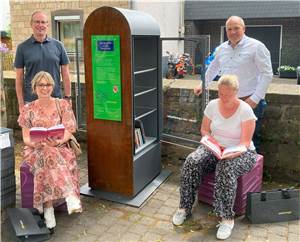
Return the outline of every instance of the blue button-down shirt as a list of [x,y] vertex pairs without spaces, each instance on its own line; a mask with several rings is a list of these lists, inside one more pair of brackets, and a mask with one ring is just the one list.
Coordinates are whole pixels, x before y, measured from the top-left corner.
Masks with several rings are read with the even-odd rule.
[[207,86],[213,79],[217,75],[230,74],[234,74],[238,76],[240,88],[239,86],[238,97],[244,97],[249,96],[256,103],[265,98],[265,94],[272,79],[273,75],[270,53],[263,43],[257,40],[244,35],[240,42],[234,48],[231,46],[229,41],[222,43],[218,48],[214,59],[208,67],[205,77]]

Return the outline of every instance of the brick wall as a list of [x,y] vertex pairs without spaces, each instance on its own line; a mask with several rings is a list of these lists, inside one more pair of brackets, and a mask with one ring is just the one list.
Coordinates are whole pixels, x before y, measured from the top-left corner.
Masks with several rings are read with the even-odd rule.
[[[11,30],[12,42],[13,50],[15,51],[18,44],[28,38],[32,33],[30,25],[30,21],[31,15],[34,11],[39,10],[43,10],[50,18],[52,11],[63,10],[79,10],[83,11],[83,20],[85,21],[89,14],[94,10],[102,6],[111,6],[115,7],[128,8],[129,4],[128,1],[118,0],[112,1],[90,0],[63,0],[59,1],[55,0],[40,1],[34,0],[10,0],[11,22]],[[49,35],[52,36],[52,30],[51,19],[49,19]]]

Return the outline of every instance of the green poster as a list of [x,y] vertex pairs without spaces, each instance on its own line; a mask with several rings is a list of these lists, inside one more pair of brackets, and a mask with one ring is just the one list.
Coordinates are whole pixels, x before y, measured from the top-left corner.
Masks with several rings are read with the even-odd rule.
[[121,83],[120,56],[120,35],[92,35],[91,39],[92,49],[92,67],[93,89],[94,111],[94,119],[101,119],[118,121],[122,121],[122,114]]

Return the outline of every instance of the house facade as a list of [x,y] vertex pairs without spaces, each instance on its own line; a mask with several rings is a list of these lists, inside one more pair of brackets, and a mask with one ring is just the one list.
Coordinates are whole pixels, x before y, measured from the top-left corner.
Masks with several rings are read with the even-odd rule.
[[[75,73],[76,65],[74,56],[76,48],[75,38],[82,38],[83,28],[85,21],[91,12],[102,6],[107,6],[131,9],[145,12],[154,17],[159,24],[162,37],[184,37],[184,1],[147,1],[133,0],[129,1],[123,0],[106,1],[100,0],[46,0],[42,1],[32,0],[10,0],[11,22],[12,48],[15,53],[17,45],[29,37],[32,33],[30,22],[31,14],[37,10],[43,10],[49,17],[49,35],[63,42],[71,61],[70,66],[71,72]],[[166,55],[166,51],[173,53],[183,53],[184,45],[184,41],[163,41],[163,55]],[[79,52],[82,51],[82,43],[80,40],[78,43]],[[80,71],[84,70],[81,64]]]
[[[108,6],[131,9],[145,12],[153,16],[160,25],[161,35],[163,37],[179,37],[184,35],[184,2],[174,1],[161,2],[155,1],[143,1],[135,0],[131,1],[121,0],[116,1],[90,0],[63,0],[59,1],[55,0],[40,1],[34,0],[10,0],[11,22],[11,31],[13,42],[12,41],[13,50],[16,50],[16,46],[32,34],[30,23],[31,14],[37,10],[42,10],[50,17],[49,22],[49,35],[63,42],[68,53],[71,54],[75,51],[75,43],[74,39],[77,37],[82,37],[84,23],[86,19],[92,11],[102,6]],[[166,43],[170,52],[177,52],[179,47],[183,52],[183,43],[173,42]]]
[[[262,41],[267,46],[271,53],[272,62],[274,73],[276,73],[278,66],[283,65],[300,66],[300,1],[205,1],[201,0],[193,1],[145,1],[135,0],[131,1],[119,0],[112,1],[92,0],[63,0],[59,1],[55,0],[40,1],[34,0],[10,0],[12,48],[14,52],[18,44],[30,36],[32,32],[30,25],[30,18],[33,11],[42,10],[46,12],[50,18],[49,35],[61,40],[64,44],[70,57],[74,56],[75,48],[75,37],[82,37],[82,32],[85,20],[92,11],[102,6],[110,6],[133,9],[146,12],[154,17],[160,25],[161,33],[161,37],[176,37],[199,38],[199,36],[209,37],[208,45],[208,49],[212,50],[226,39],[225,26],[225,22],[228,17],[232,15],[237,15],[244,18],[246,25],[246,34]],[[203,48],[203,43],[190,41],[176,41],[163,41],[163,50],[162,54],[166,56],[166,51],[173,53],[181,53],[186,52],[191,54],[195,65],[203,63],[203,60],[207,54],[207,48]]]
[[75,52],[75,43],[74,39],[77,37],[82,37],[83,28],[85,20],[93,10],[102,6],[110,6],[124,8],[129,8],[129,1],[121,1],[83,0],[64,0],[60,1],[54,0],[41,1],[33,0],[10,0],[11,25],[12,45],[14,52],[16,49],[17,45],[30,36],[32,32],[30,25],[31,14],[35,11],[40,10],[44,11],[49,17],[49,35],[62,41],[64,44],[68,53],[71,54]]
[[[272,64],[274,73],[276,74],[278,66],[283,65],[299,66],[300,64],[300,1],[201,1],[185,1],[185,36],[210,35],[210,40],[209,46],[211,50],[227,39],[225,29],[225,22],[228,17],[234,15],[240,16],[244,19],[246,26],[246,34],[257,39],[262,41],[267,47],[271,53]],[[203,60],[204,53],[196,54],[196,63]],[[185,46],[186,51],[194,52],[187,43]]]

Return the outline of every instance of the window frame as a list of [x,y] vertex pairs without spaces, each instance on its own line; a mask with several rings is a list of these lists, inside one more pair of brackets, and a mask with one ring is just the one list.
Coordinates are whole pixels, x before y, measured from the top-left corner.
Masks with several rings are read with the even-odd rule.
[[[80,25],[80,30],[81,36],[79,37],[82,37],[83,31],[83,10],[65,9],[63,10],[58,10],[51,12],[52,33],[52,36],[58,40],[63,42],[64,43],[62,39],[61,41],[61,37],[59,31],[59,23],[66,22],[74,21],[78,21]],[[68,52],[69,57],[71,57],[73,56],[72,52]]]

